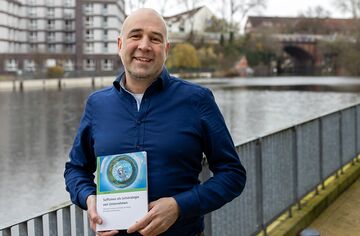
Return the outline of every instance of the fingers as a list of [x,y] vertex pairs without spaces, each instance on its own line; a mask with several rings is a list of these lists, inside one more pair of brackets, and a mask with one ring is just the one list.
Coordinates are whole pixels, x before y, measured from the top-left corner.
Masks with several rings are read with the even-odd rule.
[[154,220],[144,228],[140,230],[139,231],[140,234],[146,236],[154,236],[159,234],[163,232],[168,229],[167,228],[166,225],[161,222],[158,222],[160,221],[156,219]]
[[88,207],[87,213],[91,229],[95,232],[96,232],[96,224],[102,224],[102,220],[98,214],[97,215],[96,206],[96,196],[94,195],[89,195],[86,202],[87,204],[87,209]]
[[116,233],[120,233],[116,230],[111,230],[113,231],[99,231],[95,233],[99,236],[112,236],[118,234]]
[[129,228],[127,232],[132,233],[137,231],[143,235],[148,236],[154,236],[164,232],[172,225],[174,224],[179,215],[179,208],[174,198],[170,197],[171,198],[162,198],[149,204],[149,212],[141,219]]
[[118,232],[117,230],[107,231],[96,231],[96,224],[102,224],[102,220],[98,214],[96,208],[96,197],[95,195],[92,195],[88,196],[86,201],[87,207],[88,208],[87,213],[91,229],[98,235],[101,236],[112,236],[117,234]]
[[146,227],[151,221],[153,216],[153,212],[150,210],[146,215],[134,224],[128,228],[127,233],[132,233],[141,230],[141,229]]

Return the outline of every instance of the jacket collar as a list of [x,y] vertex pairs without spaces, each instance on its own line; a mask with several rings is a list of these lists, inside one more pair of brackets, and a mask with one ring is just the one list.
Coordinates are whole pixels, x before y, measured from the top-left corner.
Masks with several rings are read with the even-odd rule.
[[[161,90],[162,89],[166,88],[167,84],[168,85],[170,77],[170,75],[165,66],[164,66],[162,71],[158,77],[159,78],[155,80],[148,89],[154,87],[155,87]],[[123,67],[122,67],[119,72],[114,82],[113,81],[113,85],[119,92],[121,87],[120,85],[120,81],[124,78],[125,74],[125,71]]]

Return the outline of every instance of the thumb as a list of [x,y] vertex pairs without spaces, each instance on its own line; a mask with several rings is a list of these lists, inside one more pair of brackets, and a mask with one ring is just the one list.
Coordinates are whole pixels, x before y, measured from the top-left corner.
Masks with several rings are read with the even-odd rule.
[[96,197],[95,195],[92,195],[88,196],[87,200],[86,204],[87,202],[88,211],[87,209],[88,215],[89,217],[91,222],[95,224],[101,224],[102,222],[102,220],[98,214],[96,208]]
[[98,224],[102,224],[102,220],[100,216],[97,214],[96,210],[94,211],[90,211],[88,212],[90,220],[94,223]]

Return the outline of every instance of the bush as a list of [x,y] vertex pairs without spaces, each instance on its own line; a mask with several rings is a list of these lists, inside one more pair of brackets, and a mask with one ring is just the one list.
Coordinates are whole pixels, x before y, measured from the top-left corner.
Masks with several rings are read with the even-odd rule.
[[50,78],[58,78],[63,77],[64,73],[64,69],[62,67],[58,66],[52,66],[54,67],[49,67],[47,70],[47,77]]
[[198,68],[200,67],[200,63],[196,50],[193,45],[192,45],[188,43],[179,43],[171,50],[167,61],[167,67],[170,69],[193,69]]

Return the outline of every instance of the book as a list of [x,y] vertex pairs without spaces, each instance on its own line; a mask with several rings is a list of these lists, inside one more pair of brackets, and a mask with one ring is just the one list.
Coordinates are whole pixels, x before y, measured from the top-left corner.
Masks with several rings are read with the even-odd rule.
[[102,156],[97,157],[97,195],[96,199],[97,211],[103,222],[102,224],[96,226],[96,231],[117,230],[125,230],[130,226],[143,217],[148,211],[147,170],[147,157],[146,152],[133,152],[135,153],[130,153]]

